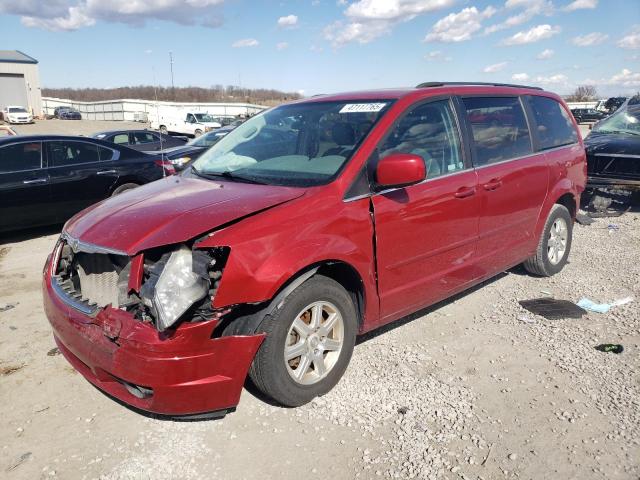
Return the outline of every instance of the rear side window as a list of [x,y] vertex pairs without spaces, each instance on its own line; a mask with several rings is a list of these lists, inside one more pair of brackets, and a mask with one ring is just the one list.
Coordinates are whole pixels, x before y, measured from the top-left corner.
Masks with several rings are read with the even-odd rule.
[[151,143],[157,141],[157,140],[152,134],[145,132],[134,132],[133,135],[133,143],[136,144],[140,144]]
[[475,149],[475,158],[476,166],[482,166],[528,155],[533,152],[526,118],[518,97],[471,97],[463,99],[468,121],[471,126]]
[[100,161],[105,161],[112,160],[114,157],[114,151],[108,148],[102,147],[97,147]]
[[66,142],[57,141],[48,143],[50,166],[56,167],[94,162],[99,162],[98,146],[92,144],[80,142]]
[[404,153],[418,155],[422,157],[427,168],[427,178],[433,178],[465,169],[461,151],[460,141],[452,108],[448,100],[443,100],[420,105],[414,108],[395,125],[390,133],[380,146],[380,159],[393,153]]
[[39,142],[33,142],[29,143],[20,143],[10,145],[0,148],[0,173],[15,172],[40,169],[42,162],[42,144]]
[[564,108],[555,100],[547,97],[533,96],[529,96],[528,100],[533,112],[540,149],[543,150],[576,143],[578,141],[578,137],[571,120]]
[[129,143],[129,136],[128,132],[123,134],[118,134],[113,137],[113,143],[121,145],[128,145]]

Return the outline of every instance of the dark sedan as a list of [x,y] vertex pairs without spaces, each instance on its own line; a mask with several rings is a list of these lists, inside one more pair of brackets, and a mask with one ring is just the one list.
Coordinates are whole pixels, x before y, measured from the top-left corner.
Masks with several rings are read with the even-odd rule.
[[153,181],[175,172],[173,166],[158,155],[149,155],[117,145],[84,137],[42,135],[38,136],[20,136],[0,138],[0,231],[14,230],[34,226],[61,223],[88,206],[108,197]]
[[640,190],[640,104],[630,105],[616,111],[613,115],[597,124],[585,140],[588,169],[588,187],[613,187]]
[[98,132],[92,137],[114,143],[118,145],[123,145],[138,151],[157,151],[167,148],[183,146],[186,143],[187,139],[183,137],[174,137],[156,132],[145,130],[122,130],[118,131],[110,131]]
[[577,123],[596,122],[608,116],[604,113],[594,109],[584,108],[579,108],[571,110],[571,111]]
[[81,120],[82,117],[79,111],[70,107],[56,107],[54,110],[54,117],[59,119],[66,120]]
[[178,171],[184,169],[186,165],[200,156],[205,151],[209,148],[214,145],[237,126],[227,126],[211,131],[192,140],[182,146],[166,149],[162,152],[165,159],[169,160]]

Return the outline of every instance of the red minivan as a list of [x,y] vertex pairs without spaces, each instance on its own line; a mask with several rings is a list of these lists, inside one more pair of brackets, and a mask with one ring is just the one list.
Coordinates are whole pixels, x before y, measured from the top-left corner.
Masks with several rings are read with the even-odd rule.
[[98,388],[135,408],[166,415],[193,418],[217,417],[236,408],[247,373],[259,390],[280,404],[297,407],[332,389],[347,368],[357,336],[462,291],[522,262],[529,272],[543,277],[558,273],[566,263],[571,247],[573,222],[586,179],[586,162],[582,139],[567,106],[557,95],[534,88],[512,85],[429,83],[413,88],[319,96],[269,109],[236,128],[179,175],[163,179],[94,205],[69,220],[43,271],[44,304],[58,347],[70,363]]

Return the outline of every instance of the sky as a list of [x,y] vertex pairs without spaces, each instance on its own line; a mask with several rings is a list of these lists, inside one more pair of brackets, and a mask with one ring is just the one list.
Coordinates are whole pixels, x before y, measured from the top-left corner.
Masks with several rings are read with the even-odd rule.
[[308,95],[377,88],[413,86],[425,81],[467,81],[506,82],[536,85],[561,94],[571,93],[578,85],[595,85],[601,97],[640,92],[640,0],[311,0],[305,1],[187,0],[0,0],[0,49],[18,49],[39,60],[42,87],[114,87],[146,84],[171,85],[169,51],[172,55],[175,86],[238,85],[251,88],[271,88]]

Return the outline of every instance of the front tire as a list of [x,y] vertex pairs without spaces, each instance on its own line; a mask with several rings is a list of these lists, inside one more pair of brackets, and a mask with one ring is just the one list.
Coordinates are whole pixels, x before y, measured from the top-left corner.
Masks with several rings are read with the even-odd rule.
[[316,274],[297,288],[270,314],[266,316],[258,327],[256,333],[265,333],[266,337],[252,364],[249,374],[256,387],[266,395],[280,404],[293,407],[302,405],[331,390],[341,378],[349,363],[355,343],[357,324],[355,307],[349,295],[341,285],[327,277]]
[[523,265],[528,272],[539,276],[548,277],[554,275],[562,270],[567,263],[572,243],[572,236],[573,220],[567,208],[559,204],[555,204],[552,208],[547,219],[543,232],[539,241],[535,255],[525,261]]
[[195,138],[200,137],[203,133],[203,131],[199,129],[197,129],[196,131],[195,129],[194,136]]
[[164,135],[166,135],[168,134],[168,130],[166,126],[165,125],[161,125],[159,128],[160,133]]

